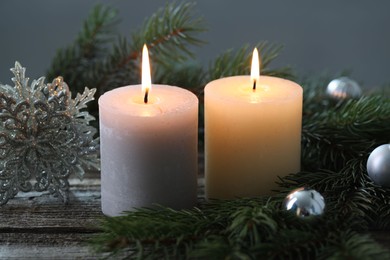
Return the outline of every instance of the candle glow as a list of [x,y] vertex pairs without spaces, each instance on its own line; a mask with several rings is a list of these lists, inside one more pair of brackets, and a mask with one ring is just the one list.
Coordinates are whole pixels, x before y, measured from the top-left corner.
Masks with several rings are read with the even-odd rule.
[[256,90],[256,84],[259,80],[260,74],[259,57],[258,51],[256,47],[253,52],[252,58],[251,69],[251,80],[253,83],[253,90]]
[[148,96],[151,90],[151,85],[152,87],[151,81],[151,77],[150,66],[148,50],[146,44],[144,44],[142,54],[142,77],[141,81],[142,89],[142,93],[144,96],[144,103],[148,103]]

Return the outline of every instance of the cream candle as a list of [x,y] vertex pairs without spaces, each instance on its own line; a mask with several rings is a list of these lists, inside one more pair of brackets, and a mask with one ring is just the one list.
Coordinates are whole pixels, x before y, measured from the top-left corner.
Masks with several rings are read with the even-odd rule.
[[205,180],[206,196],[210,198],[228,199],[236,197],[254,196],[270,194],[271,190],[276,187],[275,181],[281,176],[300,171],[300,150],[302,111],[302,88],[294,82],[279,78],[266,76],[259,76],[259,69],[254,67],[258,54],[254,53],[253,58],[251,76],[237,76],[219,79],[211,82],[205,87]]
[[[138,85],[121,87],[108,92],[101,96],[99,100],[101,148],[101,184],[102,210],[104,214],[111,216],[118,216],[124,211],[139,207],[148,207],[158,204],[178,209],[192,207],[196,203],[197,191],[197,149],[198,99],[193,93],[181,88],[164,85],[151,85],[150,78],[142,80],[144,86]],[[143,73],[147,73],[148,69],[143,68]],[[145,56],[142,63],[145,64]]]

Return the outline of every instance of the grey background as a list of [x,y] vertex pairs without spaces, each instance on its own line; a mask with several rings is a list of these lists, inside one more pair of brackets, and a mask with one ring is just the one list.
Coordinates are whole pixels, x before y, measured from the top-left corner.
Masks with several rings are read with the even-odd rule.
[[[324,1],[302,0],[293,1],[283,0],[265,1],[203,0],[197,2],[196,13],[204,17],[210,29],[201,36],[209,43],[205,46],[195,49],[198,59],[206,66],[212,58],[226,49],[239,47],[246,43],[253,44],[261,40],[285,44],[285,50],[274,65],[291,65],[302,75],[320,74],[324,72],[337,73],[345,69],[352,70],[352,77],[362,83],[365,88],[382,85],[390,82],[390,36],[389,32],[390,18],[390,1],[382,0],[369,1],[361,0],[332,0]],[[28,77],[35,78],[44,75],[57,48],[66,46],[72,42],[80,29],[83,21],[97,1],[87,0],[70,0],[66,1],[52,0],[36,0],[32,1],[12,0],[1,0],[0,8],[0,83],[10,83],[11,74],[8,69],[13,66],[15,60],[20,61],[27,69]],[[108,3],[119,9],[122,21],[119,26],[121,34],[128,35],[135,29],[140,27],[145,18],[167,2],[160,0],[131,1],[117,0],[115,1],[98,1],[102,3]]]

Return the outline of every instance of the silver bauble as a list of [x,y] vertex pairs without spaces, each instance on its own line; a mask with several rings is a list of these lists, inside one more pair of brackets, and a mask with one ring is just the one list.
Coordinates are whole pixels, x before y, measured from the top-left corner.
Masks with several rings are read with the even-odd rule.
[[374,149],[370,155],[367,162],[367,171],[370,177],[375,184],[387,187],[390,187],[390,144],[383,144]]
[[303,187],[294,190],[288,194],[284,201],[283,206],[286,210],[291,211],[295,214],[300,217],[305,217],[317,215],[321,215],[324,211],[325,206],[325,202],[323,196],[315,190],[311,189],[303,188]]
[[347,77],[341,77],[331,81],[328,85],[326,90],[326,94],[330,97],[334,99],[341,100],[352,98],[358,98],[362,95],[362,91],[361,88],[357,82]]

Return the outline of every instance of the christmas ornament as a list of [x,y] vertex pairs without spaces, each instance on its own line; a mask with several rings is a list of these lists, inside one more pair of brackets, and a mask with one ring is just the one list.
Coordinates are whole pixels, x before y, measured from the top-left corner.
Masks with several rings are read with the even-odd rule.
[[362,95],[362,91],[358,83],[355,81],[347,77],[341,77],[336,79],[335,79],[330,82],[327,87],[326,92],[329,97],[339,100],[342,100],[350,98],[358,98]]
[[390,187],[390,144],[383,144],[374,149],[370,155],[367,161],[367,171],[370,177],[375,184],[387,187]]
[[286,197],[283,204],[284,208],[291,211],[295,214],[300,217],[304,217],[316,215],[320,215],[324,212],[325,204],[324,199],[321,194],[314,190],[305,188],[302,187],[294,190],[290,193]]
[[[17,61],[14,68],[12,68],[14,87],[0,84],[0,205],[4,205],[20,191],[27,192],[33,190],[41,192],[47,190],[56,197],[58,196],[66,203],[68,199],[69,182],[68,178],[72,173],[82,179],[84,172],[83,167],[99,169],[100,165],[98,156],[99,148],[99,139],[93,137],[97,132],[95,128],[89,125],[90,121],[95,119],[89,113],[81,110],[86,107],[86,103],[92,100],[96,89],[85,89],[83,94],[77,94],[76,99],[71,99],[71,93],[67,85],[61,77],[54,79],[52,83],[44,84],[44,77],[32,81],[31,85],[28,84],[29,78],[25,77],[25,69]],[[34,182],[30,182],[32,178],[36,178]]]

